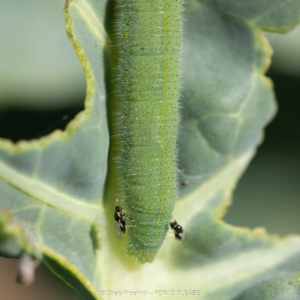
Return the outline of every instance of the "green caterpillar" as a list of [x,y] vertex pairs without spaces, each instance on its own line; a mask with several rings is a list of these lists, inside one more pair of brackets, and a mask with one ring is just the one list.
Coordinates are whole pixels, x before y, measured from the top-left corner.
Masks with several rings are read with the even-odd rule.
[[118,60],[115,77],[117,79],[119,116],[117,121],[118,131],[117,137],[120,149],[118,157],[119,168],[123,179],[123,202],[122,207],[126,213],[128,240],[127,252],[135,257],[141,262],[149,262],[153,260],[165,237],[172,214],[177,193],[176,144],[179,120],[178,107],[180,75],[181,19],[181,0],[118,0],[116,4],[116,21],[114,29]]

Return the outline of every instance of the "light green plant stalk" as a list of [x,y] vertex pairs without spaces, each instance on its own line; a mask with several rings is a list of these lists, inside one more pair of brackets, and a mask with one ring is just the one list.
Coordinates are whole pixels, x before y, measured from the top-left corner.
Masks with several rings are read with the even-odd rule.
[[[300,258],[300,240],[297,235],[282,239],[268,235],[264,230],[252,230],[230,226],[221,220],[231,199],[231,195],[237,181],[247,166],[262,138],[262,129],[275,113],[274,97],[270,81],[263,75],[269,64],[271,50],[262,35],[261,30],[284,32],[300,22],[300,9],[299,0],[281,1],[190,0],[185,3],[182,58],[183,64],[181,109],[182,119],[178,138],[180,182],[185,184],[180,190],[173,214],[182,224],[186,233],[186,239],[182,244],[175,240],[172,232],[168,233],[153,263],[139,264],[136,259],[126,255],[126,240],[118,240],[114,235],[115,175],[111,167],[114,148],[108,157],[109,138],[107,119],[107,100],[111,101],[111,93],[105,92],[112,78],[104,76],[112,70],[106,55],[112,52],[109,27],[111,20],[111,2],[97,0],[68,0],[66,6],[67,32],[86,73],[87,91],[85,110],[72,121],[64,132],[58,130],[39,140],[18,142],[17,146],[6,140],[0,140],[0,206],[15,216],[13,220],[6,211],[1,211],[1,253],[15,257],[24,249],[30,253],[42,252],[45,265],[87,299],[109,299],[108,290],[122,291],[125,298],[129,298],[130,291],[142,291],[151,293],[151,299],[161,299],[160,293],[164,293],[163,299],[174,299],[174,292],[181,295],[187,293],[191,299],[219,300],[246,299],[285,299],[292,294],[299,298],[299,285],[297,280]],[[274,285],[282,291],[274,296]],[[137,299],[143,299],[140,293]]]

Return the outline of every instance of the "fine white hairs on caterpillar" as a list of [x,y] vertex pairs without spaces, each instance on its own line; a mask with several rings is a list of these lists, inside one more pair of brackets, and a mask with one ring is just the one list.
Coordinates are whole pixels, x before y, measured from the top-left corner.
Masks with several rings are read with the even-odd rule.
[[[181,0],[116,0],[115,4],[114,43],[116,50],[117,62],[114,70],[115,88],[118,92],[116,98],[116,103],[118,119],[116,121],[117,132],[114,137],[119,148],[117,157],[118,169],[122,178],[122,208],[126,211],[126,215],[135,223],[125,231],[128,235],[128,241],[127,252],[135,257],[142,263],[152,261],[161,245],[166,235],[177,195],[177,171],[176,167],[177,155],[176,146],[179,118],[178,108],[180,76],[181,18]],[[117,215],[122,227],[122,215]]]

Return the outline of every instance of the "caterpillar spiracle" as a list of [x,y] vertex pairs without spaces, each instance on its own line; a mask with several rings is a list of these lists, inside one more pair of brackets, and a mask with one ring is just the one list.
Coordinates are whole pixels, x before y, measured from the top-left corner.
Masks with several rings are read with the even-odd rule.
[[118,133],[116,138],[120,148],[117,159],[122,179],[123,208],[126,212],[126,220],[130,219],[132,224],[126,231],[128,235],[127,252],[135,257],[142,263],[152,261],[161,245],[166,235],[177,195],[176,146],[179,118],[178,107],[180,79],[181,15],[181,0],[116,0],[115,7],[114,43],[116,47],[117,64],[115,71],[116,86],[118,90],[117,103],[119,117],[117,121]]

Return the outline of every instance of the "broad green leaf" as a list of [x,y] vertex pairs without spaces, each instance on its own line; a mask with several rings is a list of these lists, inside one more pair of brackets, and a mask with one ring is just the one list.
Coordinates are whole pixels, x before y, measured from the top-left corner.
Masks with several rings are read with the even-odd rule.
[[[101,230],[105,228],[105,217],[101,202],[103,194],[107,169],[108,133],[106,115],[104,73],[104,57],[103,50],[105,35],[101,23],[103,19],[105,3],[96,8],[103,12],[98,19],[93,18],[93,10],[82,1],[83,7],[73,4],[69,7],[74,19],[78,19],[77,26],[67,18],[67,26],[74,31],[80,31],[85,40],[81,41],[81,45],[71,37],[77,53],[80,57],[86,72],[87,80],[87,98],[85,104],[85,111],[77,116],[75,120],[71,122],[65,132],[56,131],[49,136],[41,139],[28,142],[20,142],[16,146],[5,140],[1,141],[0,157],[1,155],[0,172],[1,206],[11,211],[27,232],[29,236],[36,244],[37,249],[44,253],[45,258],[44,263],[55,273],[84,294],[89,293],[86,297],[96,298],[96,289],[100,289],[101,281],[99,277],[100,270],[94,269],[98,262],[98,254],[96,246],[98,242],[96,222],[103,224]],[[93,21],[99,24],[98,28],[86,23],[83,18]],[[86,60],[85,55],[92,57],[93,62]],[[85,52],[78,47],[85,47]]]
[[238,299],[243,300],[258,300],[262,299],[269,300],[279,300],[284,299],[295,300],[299,299],[300,295],[299,276],[300,276],[299,272],[293,273],[282,272],[275,276],[269,279],[265,280],[251,288],[246,292]]
[[[182,59],[183,63],[180,136],[178,141],[181,190],[173,216],[184,228],[186,236],[182,243],[176,241],[171,231],[153,263],[141,265],[125,253],[126,239],[117,240],[113,231],[114,183],[116,179],[111,169],[113,152],[108,156],[109,139],[106,101],[111,95],[107,90],[110,80],[110,57],[112,50],[109,37],[111,17],[111,3],[93,0],[68,0],[66,7],[67,29],[70,39],[86,73],[87,85],[87,96],[84,110],[70,123],[65,132],[57,131],[44,138],[14,145],[5,139],[0,142],[0,206],[13,214],[30,239],[30,244],[44,255],[43,263],[57,275],[88,299],[106,298],[107,290],[131,291],[140,290],[152,292],[151,299],[162,299],[157,290],[169,291],[163,299],[175,299],[171,291],[197,290],[191,299],[252,299],[250,287],[280,272],[295,273],[299,271],[296,266],[300,259],[300,237],[291,237],[281,240],[260,229],[253,230],[229,226],[220,219],[229,205],[233,189],[255,152],[255,147],[262,141],[262,129],[276,112],[271,82],[263,75],[268,66],[271,51],[262,34],[263,29],[282,32],[291,28],[300,21],[300,9],[299,0],[285,1],[204,1],[189,0],[185,5]],[[256,289],[269,289],[264,281]],[[10,251],[9,256],[18,256],[16,252]]]
[[40,259],[40,255],[36,249],[34,245],[28,237],[22,228],[17,224],[12,215],[11,215],[5,210],[1,209],[0,212],[0,251],[3,256],[19,256],[25,251],[34,256]]

